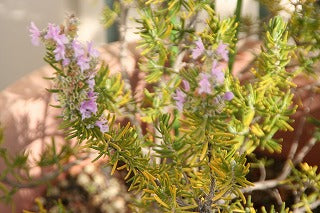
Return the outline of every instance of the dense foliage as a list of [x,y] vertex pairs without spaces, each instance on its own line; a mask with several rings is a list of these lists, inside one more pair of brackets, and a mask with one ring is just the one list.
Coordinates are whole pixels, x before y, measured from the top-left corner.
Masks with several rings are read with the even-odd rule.
[[[297,107],[293,102],[295,84],[293,79],[302,73],[318,76],[315,68],[319,58],[319,6],[313,0],[297,1],[288,22],[276,14],[283,9],[278,1],[261,1],[270,11],[269,16],[260,21],[266,26],[256,34],[262,35],[261,50],[254,59],[251,79],[243,82],[232,71],[237,51],[238,33],[246,34],[241,29],[248,29],[240,17],[241,1],[239,1],[234,17],[220,19],[216,13],[212,1],[173,0],[168,1],[150,0],[146,1],[116,1],[113,8],[106,8],[104,12],[105,25],[110,26],[115,20],[120,23],[121,61],[125,60],[126,42],[125,38],[127,9],[134,5],[139,11],[139,46],[141,50],[140,71],[146,73],[145,81],[151,86],[144,89],[142,98],[138,99],[132,92],[124,66],[122,74],[112,75],[106,65],[99,60],[98,51],[94,49],[91,43],[83,44],[77,39],[78,20],[73,16],[68,17],[65,26],[51,24],[41,31],[32,23],[31,30],[33,44],[43,43],[47,51],[44,60],[57,71],[48,79],[53,81],[55,87],[47,90],[56,95],[57,102],[54,106],[62,109],[61,126],[65,131],[67,139],[76,138],[79,143],[75,145],[66,144],[57,154],[54,142],[39,161],[39,166],[58,165],[63,172],[63,161],[69,157],[93,149],[98,153],[96,159],[107,157],[113,173],[117,170],[126,170],[125,179],[136,200],[130,204],[133,212],[257,212],[249,194],[255,190],[270,190],[284,185],[298,194],[292,206],[276,203],[262,208],[261,212],[269,212],[311,211],[319,205],[320,195],[320,178],[317,168],[301,162],[309,149],[293,154],[285,163],[284,169],[278,178],[253,183],[248,180],[247,175],[256,165],[264,167],[267,163],[266,158],[259,159],[254,155],[257,149],[281,153],[281,139],[274,137],[278,131],[293,131],[291,117],[296,111]],[[26,163],[27,154],[11,157],[1,148],[1,155],[8,167],[1,175],[1,181],[8,182],[8,175],[14,175],[18,182],[30,182]],[[20,187],[17,183],[8,189],[0,184],[6,200]],[[207,14],[204,29],[198,30],[199,13]],[[319,140],[316,131],[315,136],[306,146],[314,145]],[[24,175],[14,173],[16,168],[26,170]],[[314,125],[318,126],[318,121],[313,118]],[[131,120],[124,124],[124,119]]]

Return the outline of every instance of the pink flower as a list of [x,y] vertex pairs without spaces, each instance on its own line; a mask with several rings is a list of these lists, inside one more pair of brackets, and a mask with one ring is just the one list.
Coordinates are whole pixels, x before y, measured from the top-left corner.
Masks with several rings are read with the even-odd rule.
[[229,59],[228,54],[227,45],[221,42],[218,47],[217,46],[216,52],[223,60],[228,61]]
[[64,59],[62,64],[64,65],[62,66],[66,66],[70,64],[70,59],[68,58],[66,58]]
[[104,133],[109,131],[109,127],[106,120],[104,119],[100,120],[99,120],[95,122],[95,125],[101,129],[99,130],[103,133]]
[[190,91],[190,85],[188,81],[186,80],[182,80],[182,81],[185,91],[188,91],[186,92]]
[[79,69],[83,72],[84,70],[88,70],[90,67],[89,63],[89,59],[84,55],[83,55],[77,58],[77,65],[81,68]]
[[95,85],[95,83],[94,76],[90,77],[87,81],[87,83],[90,89],[93,90]]
[[94,58],[100,57],[98,56],[100,55],[99,51],[94,48],[93,49],[93,45],[92,42],[88,42],[87,47],[88,52],[89,56],[93,57]]
[[177,88],[175,96],[173,96],[173,98],[176,102],[177,107],[179,111],[182,111],[183,110],[183,106],[185,102],[186,94],[181,91],[182,90],[178,89]]
[[96,100],[97,97],[95,92],[93,91],[89,91],[88,93],[88,97],[92,99]]
[[31,22],[29,29],[29,31],[31,34],[30,33],[31,39],[31,41],[34,46],[39,46],[40,42],[40,39],[41,33],[37,27],[34,23],[35,22]]
[[224,81],[224,74],[222,70],[221,71],[221,67],[219,67],[217,60],[214,60],[212,66],[211,72],[212,74],[215,78],[218,83],[222,84]]
[[65,46],[63,44],[59,44],[55,47],[57,48],[52,52],[55,54],[55,60],[58,61],[65,59]]
[[69,42],[68,39],[65,34],[60,34],[56,40],[57,44],[67,44]]
[[234,94],[230,91],[227,91],[224,95],[224,99],[228,101],[230,101],[234,98]]
[[45,39],[53,39],[55,40],[58,36],[60,32],[60,27],[50,23],[48,25],[47,35],[46,33]]
[[96,97],[94,92],[89,92],[88,95],[88,100],[84,101],[80,104],[80,108],[79,110],[81,114],[83,121],[86,118],[90,118],[93,112],[93,114],[96,114],[98,110],[98,109],[96,101]]
[[73,40],[72,44],[73,52],[74,50],[74,55],[75,57],[79,57],[83,55],[84,55],[84,50],[82,45],[79,41],[75,40]]
[[58,45],[62,45],[68,43],[68,40],[65,34],[60,34],[60,27],[50,23],[48,25],[47,35],[46,33],[45,39],[53,39]]
[[199,91],[199,94],[205,93],[207,94],[211,94],[211,85],[209,81],[209,75],[205,73],[201,73],[200,75],[201,77],[201,81],[200,79],[199,85],[200,87],[198,93]]
[[192,51],[192,57],[193,59],[197,59],[205,50],[205,48],[201,39],[200,37],[199,40],[195,42],[196,46]]

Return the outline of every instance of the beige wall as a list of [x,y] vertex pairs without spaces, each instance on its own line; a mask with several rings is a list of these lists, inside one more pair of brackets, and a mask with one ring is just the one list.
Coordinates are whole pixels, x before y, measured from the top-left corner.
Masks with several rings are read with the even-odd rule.
[[[233,15],[234,11],[236,8],[236,6],[237,0],[218,0],[216,4],[216,9],[219,14],[223,17]],[[242,9],[242,15],[249,15],[254,17],[258,17],[259,15],[259,5],[257,1],[253,0],[243,0]]]
[[[57,23],[61,23],[68,12],[66,11],[74,11],[79,17],[83,16],[82,23],[81,21],[82,26],[80,30],[80,39],[85,41],[93,39],[96,43],[100,43],[104,42],[104,31],[99,22],[102,7],[104,0],[0,0],[0,75],[0,91],[18,79],[45,64],[42,59],[44,51],[42,47],[35,47],[31,45],[29,36],[28,27],[31,21],[34,21],[39,28],[42,28],[46,26],[48,22]],[[86,30],[83,30],[85,25]]]
[[43,53],[41,48],[32,47],[29,38],[28,26],[32,19],[39,27],[44,27],[47,22],[60,22],[62,19],[64,6],[61,0],[14,0],[0,0],[0,24],[1,28],[0,30],[1,34],[0,45],[0,89],[2,89],[25,74],[38,67],[44,64],[41,59]]

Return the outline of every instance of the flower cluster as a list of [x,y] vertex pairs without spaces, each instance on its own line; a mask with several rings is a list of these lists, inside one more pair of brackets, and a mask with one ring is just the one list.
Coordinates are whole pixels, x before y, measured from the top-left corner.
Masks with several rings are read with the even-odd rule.
[[198,57],[204,53],[205,49],[204,45],[201,39],[199,39],[199,40],[195,42],[196,46],[197,47],[193,49],[192,53],[192,57],[193,59],[197,59]]
[[[222,95],[214,88],[224,85],[225,78],[225,74],[223,71],[223,67],[221,61],[229,62],[227,45],[221,42],[216,49],[212,52],[206,50],[204,45],[201,39],[200,39],[195,42],[196,47],[192,51],[192,58],[195,59],[204,54],[207,54],[207,56],[213,57],[211,69],[211,72],[200,72],[198,76],[198,85],[194,92],[199,96],[206,96],[210,95],[214,99],[213,103],[220,106],[219,108],[224,105],[224,101],[230,101],[234,98],[234,94],[231,91],[227,91]],[[184,80],[182,82],[184,87],[183,91],[179,88],[177,89],[175,94],[172,98],[176,101],[176,105],[179,111],[182,111],[186,102],[188,98],[188,94],[190,90],[190,85],[188,81]]]
[[32,21],[29,31],[30,31],[31,40],[33,45],[38,46],[42,42],[44,43],[48,51],[48,55],[47,60],[56,66],[59,70],[55,79],[55,86],[58,91],[57,98],[63,110],[63,118],[66,120],[74,120],[80,117],[83,122],[86,123],[86,128],[92,128],[96,125],[102,133],[107,132],[109,129],[107,122],[99,113],[97,99],[99,94],[95,90],[95,76],[98,63],[99,52],[94,48],[92,43],[89,42],[85,45],[78,40],[76,32],[77,31],[78,21],[75,17],[71,16],[68,21],[66,26],[58,26],[54,24],[49,24],[44,30],[40,31]]
[[174,94],[173,98],[176,102],[177,107],[179,111],[182,111],[183,110],[183,106],[185,102],[186,94],[183,92],[178,88],[176,91],[175,96]]

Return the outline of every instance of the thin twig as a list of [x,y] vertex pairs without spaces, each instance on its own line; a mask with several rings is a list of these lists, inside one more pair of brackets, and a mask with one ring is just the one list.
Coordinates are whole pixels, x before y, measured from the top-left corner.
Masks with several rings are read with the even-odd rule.
[[266,177],[266,172],[265,165],[261,162],[259,162],[259,166],[260,176],[259,181],[265,181]]
[[212,200],[214,196],[215,192],[215,181],[214,177],[211,177],[210,189],[209,194],[205,195],[204,200],[203,202],[200,198],[199,201],[199,212],[202,213],[212,213],[212,207],[211,207],[213,202]]
[[300,163],[309,152],[316,143],[318,140],[314,137],[310,139],[306,145],[304,145],[304,146],[299,152],[296,156],[294,160],[293,161],[294,164],[296,164]]
[[271,188],[273,188],[279,185],[282,180],[276,179],[273,179],[269,180],[256,182],[255,181],[254,186],[244,188],[241,190],[243,193],[247,193],[258,190],[263,190]]
[[86,156],[74,161],[64,165],[61,169],[58,169],[52,172],[45,175],[38,179],[28,183],[21,183],[13,181],[7,178],[7,177],[2,180],[5,183],[12,187],[15,187],[20,189],[25,188],[33,188],[38,186],[41,184],[46,183],[54,179],[60,174],[68,170],[72,167],[79,164],[89,157]]
[[[309,208],[312,210],[320,206],[320,200],[318,200],[314,202],[309,205]],[[301,207],[297,209],[294,210],[293,213],[299,213],[306,212],[307,208],[304,206],[302,207]]]
[[[121,11],[119,19],[119,24],[120,40],[119,38],[120,46],[119,55],[120,63],[120,67],[124,82],[125,82],[125,88],[133,94],[134,91],[132,90],[130,78],[126,64],[127,64],[128,52],[128,42],[126,36],[127,38],[127,19],[130,7],[127,4],[120,0],[120,11]],[[135,115],[138,110],[137,109],[136,104],[132,105],[126,105],[126,109],[131,113],[127,113],[133,115],[134,116],[127,116],[131,123],[136,127],[137,133],[140,139],[143,138],[140,122],[137,119]],[[132,95],[131,99],[135,101],[133,95]]]
[[[273,188],[278,186],[282,184],[282,182],[289,174],[291,170],[287,174],[286,176],[282,174],[277,178],[264,181],[255,182],[254,185],[255,186],[248,187],[241,190],[244,193],[248,193],[257,190],[263,190]],[[294,164],[298,164],[298,163],[302,162],[303,159],[315,144],[318,140],[315,138],[311,138],[308,143],[304,146],[296,156],[297,156],[293,161]]]
[[197,23],[197,19],[198,19],[199,12],[197,11],[193,17],[192,15],[190,22],[187,24],[186,29],[189,29],[195,27],[194,25]]
[[120,46],[120,50],[119,54],[120,62],[120,66],[122,74],[123,74],[124,80],[126,83],[127,89],[131,91],[130,76],[129,78],[128,71],[126,66],[127,54],[128,56],[127,48],[128,44],[126,39],[127,31],[127,26],[126,28],[127,22],[127,16],[129,11],[129,7],[122,1],[120,1],[120,7],[121,11],[119,19],[119,24],[120,40],[119,38]]
[[[303,116],[300,121],[299,125],[297,128],[296,133],[293,140],[289,153],[288,157],[282,170],[282,175],[281,173],[280,179],[285,179],[289,174],[291,170],[290,162],[291,162],[297,152],[298,144],[302,135],[304,127],[306,122],[306,118],[307,116],[310,112],[310,107],[308,106],[306,106],[303,111]],[[308,104],[312,103],[313,98],[312,97],[308,100],[310,100],[310,103]]]
[[273,196],[277,201],[277,204],[280,205],[283,203],[281,196],[278,189],[273,189],[271,192]]
[[[236,8],[234,13],[235,17],[235,21],[236,23],[240,23],[241,16],[242,0],[237,0],[237,3]],[[237,53],[236,46],[233,53],[229,55],[229,59],[228,66],[230,71],[232,72],[232,68],[235,61],[235,57]],[[238,38],[239,28],[239,24],[236,29],[235,36],[236,40]]]
[[295,165],[301,162],[307,154],[310,151],[317,141],[317,139],[315,138],[311,138],[305,146],[300,150],[298,154],[296,154],[297,150],[298,143],[301,137],[304,126],[306,121],[306,117],[309,113],[311,108],[307,107],[304,110],[304,116],[298,127],[294,140],[289,153],[288,160],[287,160],[285,165],[282,170],[281,174],[276,178],[271,180],[261,181],[254,183],[254,186],[242,189],[243,194],[244,193],[248,193],[257,190],[264,190],[274,188],[282,184],[280,183],[287,178],[291,171],[291,167],[290,163],[291,161]]
[[182,51],[179,53],[173,66],[173,70],[179,72],[179,71],[182,67],[182,62],[184,57],[186,53],[185,49],[184,51]]

